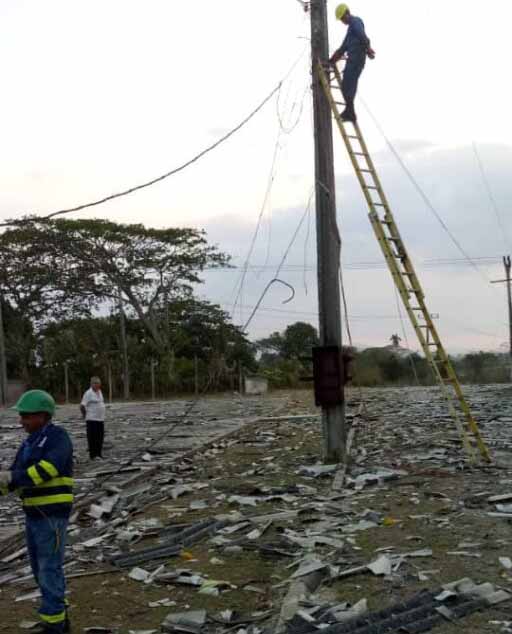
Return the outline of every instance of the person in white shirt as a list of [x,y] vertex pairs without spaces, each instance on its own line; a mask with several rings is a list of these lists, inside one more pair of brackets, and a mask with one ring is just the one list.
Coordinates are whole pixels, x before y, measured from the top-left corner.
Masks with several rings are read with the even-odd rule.
[[105,405],[103,395],[101,389],[101,382],[100,378],[95,376],[91,378],[91,386],[84,394],[80,406],[81,413],[86,422],[88,447],[90,458],[92,460],[96,458],[103,458],[102,454],[104,435]]

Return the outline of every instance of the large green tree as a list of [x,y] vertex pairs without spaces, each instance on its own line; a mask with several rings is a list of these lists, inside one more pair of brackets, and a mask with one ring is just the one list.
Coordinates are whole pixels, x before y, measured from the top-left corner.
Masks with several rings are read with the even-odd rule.
[[88,314],[95,301],[94,294],[88,289],[92,280],[90,271],[80,270],[70,264],[64,254],[57,252],[53,247],[46,228],[31,222],[4,231],[0,236],[0,294],[5,310],[4,328],[6,336],[6,345],[9,369],[14,369],[26,382],[30,381],[30,367],[33,361],[35,342],[39,331],[49,323],[75,316]]
[[256,343],[258,348],[266,358],[270,360],[273,356],[279,358],[291,360],[311,357],[312,353],[312,348],[318,345],[319,341],[316,328],[310,324],[305,322],[297,322],[288,326],[283,333],[275,332],[268,337],[260,340]]
[[228,265],[229,257],[207,242],[204,232],[190,228],[152,229],[140,224],[121,224],[99,219],[77,220],[61,219],[47,222],[44,226],[50,235],[55,253],[64,258],[72,270],[82,273],[89,283],[88,290],[98,298],[119,301],[139,320],[157,347],[164,348],[169,346],[168,325],[162,326],[162,310],[173,301],[191,296],[195,285],[202,282],[200,275],[204,269]]

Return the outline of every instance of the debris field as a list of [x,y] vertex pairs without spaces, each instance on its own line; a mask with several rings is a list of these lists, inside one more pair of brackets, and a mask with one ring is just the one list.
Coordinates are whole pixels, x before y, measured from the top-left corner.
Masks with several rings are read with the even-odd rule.
[[[437,388],[349,390],[347,408],[352,450],[347,466],[325,465],[320,462],[321,420],[309,391],[279,392],[263,397],[228,396],[202,399],[194,407],[187,401],[117,404],[108,408],[105,460],[88,461],[84,427],[75,405],[59,408],[57,421],[71,433],[76,451],[76,501],[70,524],[65,565],[73,632],[132,634],[171,632],[256,634],[286,632],[290,634],[406,632],[512,632],[512,455],[512,390],[505,385],[464,388],[494,459],[493,465],[468,465],[454,425]],[[23,536],[23,515],[14,496],[0,498],[0,632],[29,631],[36,623],[37,590],[28,565]],[[13,412],[2,413],[0,463],[6,468],[23,436]]]

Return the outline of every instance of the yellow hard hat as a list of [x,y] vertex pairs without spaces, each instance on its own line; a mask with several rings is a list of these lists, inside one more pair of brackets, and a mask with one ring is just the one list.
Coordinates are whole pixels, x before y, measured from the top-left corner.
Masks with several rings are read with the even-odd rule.
[[349,11],[349,7],[345,3],[338,5],[335,11],[335,15],[337,20],[341,20],[347,11]]

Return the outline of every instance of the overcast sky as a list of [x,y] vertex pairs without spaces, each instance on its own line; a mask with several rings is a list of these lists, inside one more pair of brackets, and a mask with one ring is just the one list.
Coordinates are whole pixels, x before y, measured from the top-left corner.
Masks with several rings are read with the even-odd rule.
[[[313,160],[309,63],[309,19],[296,0],[86,0],[1,0],[0,7],[1,102],[0,215],[8,219],[29,212],[44,213],[88,201],[148,180],[186,161],[242,120],[296,64],[282,87],[278,104],[274,98],[240,133],[188,170],[147,190],[74,216],[108,218],[122,222],[142,222],[151,226],[189,226],[206,229],[209,239],[231,254],[236,265],[244,264],[264,202],[263,220],[251,260],[251,266],[233,318],[243,324],[278,265],[306,207],[313,183]],[[466,262],[443,264],[438,260],[463,258],[398,165],[361,101],[357,104],[361,124],[401,230],[424,285],[431,312],[438,314],[441,334],[450,352],[499,349],[508,336],[505,286],[490,285],[489,280],[503,277],[501,256],[512,251],[512,222],[509,208],[512,197],[512,137],[508,42],[512,5],[502,0],[487,0],[485,11],[477,0],[360,2],[350,5],[354,14],[362,16],[378,58],[368,63],[359,87],[361,96],[464,251],[480,265],[478,272]],[[386,345],[392,333],[402,334],[393,287],[372,233],[363,199],[340,142],[336,137],[337,202],[343,242],[344,273],[354,338],[357,346]],[[317,324],[315,209],[303,224],[280,277],[296,287],[294,302],[282,305],[288,291],[276,287],[270,291],[249,329],[252,338],[262,337],[299,319]],[[199,294],[232,310],[240,273],[236,271],[209,272]],[[492,208],[473,149],[477,147],[497,208]],[[345,28],[331,20],[331,51],[341,42]],[[417,349],[413,333],[407,325],[408,344]],[[265,198],[274,157],[270,192]],[[329,1],[331,19],[337,2]]]

